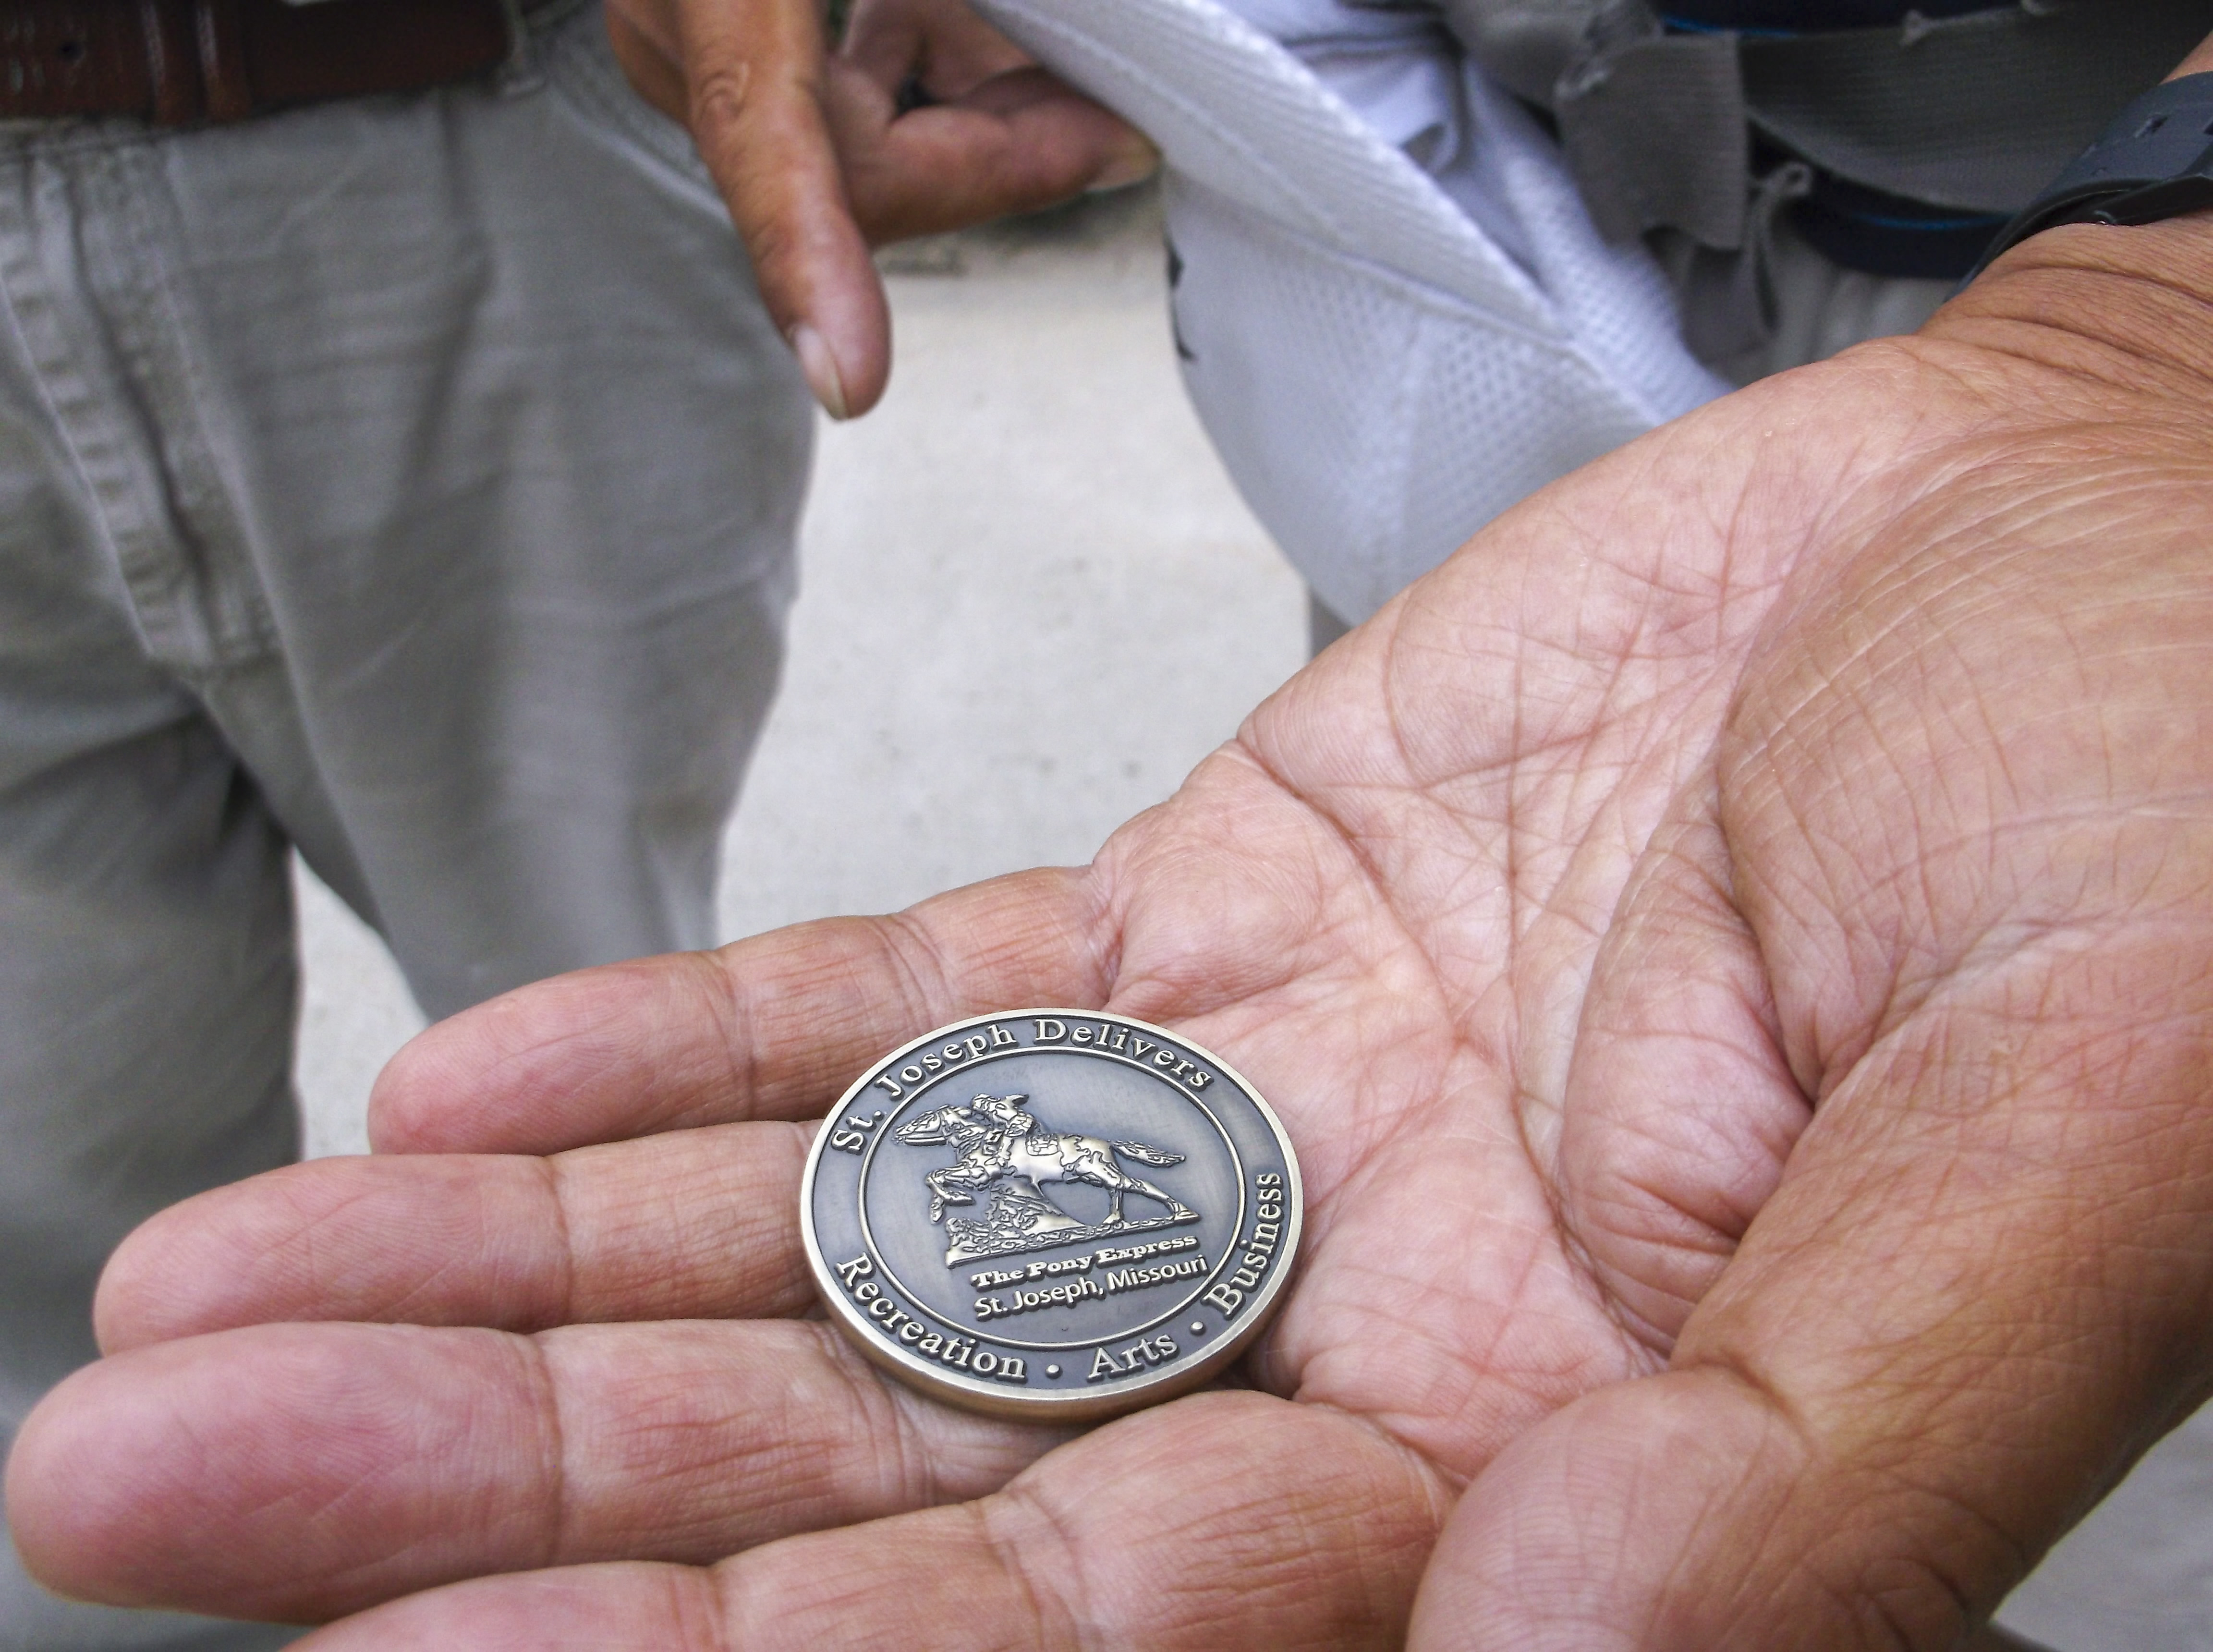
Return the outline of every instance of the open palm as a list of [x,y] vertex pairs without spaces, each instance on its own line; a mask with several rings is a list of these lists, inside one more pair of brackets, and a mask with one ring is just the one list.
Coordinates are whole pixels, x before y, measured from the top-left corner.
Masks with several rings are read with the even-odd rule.
[[[24,1429],[9,1489],[26,1556],[58,1585],[109,1598],[338,1623],[323,1647],[1076,1648],[1926,1646],[1954,1645],[2213,1372],[2199,1301],[2213,1278],[2213,1121],[2203,1106],[2213,1033],[2213,472],[2196,380],[2148,381],[2123,349],[2053,357],[2001,310],[1956,306],[1931,337],[1785,376],[1677,423],[1528,502],[1280,692],[1167,803],[1123,827],[1088,870],[1019,874],[879,920],[839,920],[540,984],[433,1029],[380,1082],[375,1158],[305,1165],[179,1206],[133,1237],[102,1289],[106,1362],[60,1389]],[[809,1124],[883,1050],[945,1020],[1043,1003],[1105,1008],[1172,1026],[1223,1054],[1271,1100],[1297,1144],[1310,1202],[1298,1279],[1242,1380],[1073,1437],[963,1416],[888,1385],[807,1309],[795,1195]]]

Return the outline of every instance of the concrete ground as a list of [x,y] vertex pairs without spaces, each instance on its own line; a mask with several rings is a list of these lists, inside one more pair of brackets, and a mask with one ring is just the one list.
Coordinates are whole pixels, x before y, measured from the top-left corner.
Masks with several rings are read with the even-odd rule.
[[[727,844],[721,918],[730,938],[812,916],[893,910],[936,891],[1019,867],[1085,861],[1112,826],[1161,798],[1305,656],[1303,592],[1232,491],[1180,392],[1167,328],[1161,251],[1150,201],[1141,191],[1023,229],[918,244],[890,260],[899,354],[891,394],[867,420],[824,430],[803,543],[804,590],[794,616],[788,678]],[[2012,1600],[2004,1620],[2064,1652],[2213,1652],[2213,1417],[2202,1417],[2161,1447]],[[362,1150],[362,1108],[376,1068],[422,1023],[381,943],[312,883],[302,892],[307,984],[297,1071],[314,1153]]]

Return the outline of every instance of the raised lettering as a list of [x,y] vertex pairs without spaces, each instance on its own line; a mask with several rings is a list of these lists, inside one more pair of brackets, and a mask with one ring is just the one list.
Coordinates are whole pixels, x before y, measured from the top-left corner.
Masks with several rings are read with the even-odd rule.
[[891,1298],[881,1295],[869,1302],[865,1310],[869,1316],[881,1320],[888,1321],[893,1316],[900,1313]]
[[1131,1039],[1131,1048],[1137,1057],[1141,1058],[1149,1050],[1155,1047],[1151,1042],[1143,1039],[1133,1036]]
[[997,1375],[1001,1381],[1021,1383],[1027,1383],[1026,1361],[1021,1357],[1001,1356]]
[[879,1287],[869,1281],[852,1287],[852,1293],[857,1300],[866,1302],[877,1299],[882,1295]]
[[919,1322],[910,1319],[897,1329],[897,1336],[901,1342],[912,1344],[918,1342],[925,1333],[925,1327]]
[[863,1133],[855,1130],[841,1128],[832,1131],[829,1143],[832,1149],[859,1155],[863,1150],[868,1137]]
[[923,1081],[924,1075],[919,1067],[911,1064],[899,1070],[899,1076],[911,1084],[918,1084]]
[[1221,1310],[1225,1316],[1234,1314],[1241,1305],[1244,1299],[1244,1292],[1217,1283],[1204,1294],[1203,1300]]
[[1018,1045],[1017,1038],[999,1024],[994,1023],[989,1027],[992,1046]]
[[854,1288],[858,1281],[874,1273],[873,1264],[868,1257],[863,1256],[835,1267],[833,1271],[838,1274],[849,1289]]
[[990,1040],[982,1034],[971,1034],[963,1041],[971,1057],[980,1057],[990,1048]]
[[893,1099],[903,1098],[905,1092],[901,1086],[889,1076],[880,1076],[873,1081],[874,1084],[886,1088]]
[[1057,1019],[1035,1019],[1033,1024],[1036,1029],[1035,1042],[1042,1044],[1059,1041],[1066,1038],[1065,1024]]
[[1123,1369],[1110,1353],[1102,1348],[1096,1350],[1094,1362],[1087,1378],[1087,1381],[1096,1381],[1120,1375]]
[[932,1331],[926,1333],[918,1345],[918,1351],[934,1356],[942,1355],[945,1344],[944,1338],[937,1332]]
[[1213,1075],[1202,1070],[1194,1072],[1188,1081],[1194,1089],[1202,1089],[1211,1081]]
[[1091,1041],[1093,1035],[1093,1029],[1086,1026],[1079,1025],[1074,1030],[1071,1036],[1073,1043],[1086,1044]]
[[998,1367],[998,1357],[990,1350],[979,1350],[975,1354],[971,1369],[980,1375],[991,1375]]
[[1256,1247],[1265,1246],[1271,1248],[1280,1238],[1280,1225],[1275,1221],[1262,1221],[1257,1222],[1254,1229],[1253,1243]]

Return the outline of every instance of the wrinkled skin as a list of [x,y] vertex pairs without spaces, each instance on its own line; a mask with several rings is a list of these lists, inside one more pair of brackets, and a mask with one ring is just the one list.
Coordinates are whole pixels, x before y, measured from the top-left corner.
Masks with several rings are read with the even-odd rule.
[[[957,0],[856,0],[838,50],[827,51],[820,0],[607,0],[610,38],[632,85],[663,112],[688,125],[741,234],[770,313],[793,346],[819,401],[838,418],[865,413],[882,394],[890,370],[890,319],[869,247],[1042,208],[1083,192],[1136,182],[1157,164],[1151,145],[1131,126],[1044,72]],[[911,82],[925,104],[900,113],[899,94]]]
[[[374,1158],[302,1165],[176,1207],[125,1244],[100,1299],[107,1361],[65,1383],[29,1420],[9,1472],[9,1515],[33,1568],[84,1595],[334,1623],[312,1648],[1002,1649],[1936,1649],[1960,1645],[2049,1543],[2209,1386],[2213,1239],[2213,224],[2040,236],[1913,339],[1880,344],[1735,394],[1547,489],[1291,681],[1167,802],[1123,827],[1089,868],[1004,877],[881,920],[838,920],[537,984],[431,1029],[380,1081]],[[1294,1287],[1236,1387],[1187,1398],[1073,1437],[962,1416],[884,1382],[807,1308],[794,1206],[810,1122],[883,1049],[951,1018],[1036,1003],[1107,1008],[1177,1027],[1247,1073],[1280,1111],[1302,1155],[1310,1224]]]

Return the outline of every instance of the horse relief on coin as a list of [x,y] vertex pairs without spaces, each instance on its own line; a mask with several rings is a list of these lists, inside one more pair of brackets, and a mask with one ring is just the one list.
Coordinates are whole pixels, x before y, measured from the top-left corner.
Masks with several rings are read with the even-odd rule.
[[832,1317],[868,1356],[911,1385],[965,1407],[1043,1420],[1085,1420],[1154,1403],[1198,1386],[1228,1365],[1260,1331],[1290,1271],[1301,1233],[1301,1184],[1289,1140],[1259,1094],[1216,1056],[1168,1031],[1116,1015],[1037,1009],[975,1018],[942,1027],[895,1051],[854,1083],[818,1134],[803,1173],[801,1218],[810,1266]]

